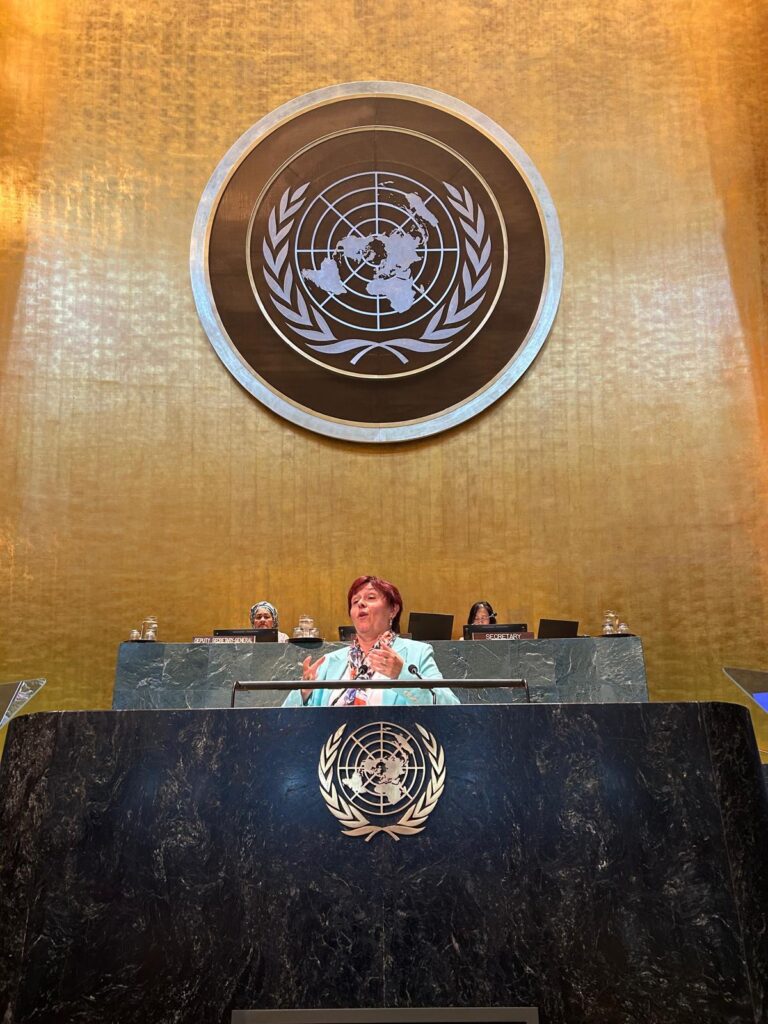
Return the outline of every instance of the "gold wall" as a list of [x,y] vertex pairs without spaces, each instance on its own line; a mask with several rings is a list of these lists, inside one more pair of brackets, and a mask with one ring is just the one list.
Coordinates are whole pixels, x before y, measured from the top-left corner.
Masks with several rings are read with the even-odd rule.
[[[604,607],[615,606],[644,637],[651,690],[656,699],[732,697],[719,670],[723,664],[768,668],[768,365],[764,300],[768,260],[766,31],[763,0],[522,2],[442,0],[440,5],[361,0],[277,2],[105,0],[4,0],[1,18],[0,319],[0,681],[43,674],[50,683],[33,708],[108,707],[117,644],[146,613],[158,614],[162,639],[181,640],[220,624],[245,624],[248,604],[265,595],[279,605],[285,627],[306,609],[330,632],[344,617],[346,584],[361,571],[379,572],[399,582],[409,608],[464,612],[475,598],[489,598],[505,613],[575,617],[596,631]],[[188,280],[188,242],[197,202],[212,170],[231,143],[263,114],[296,95],[334,82],[378,78],[410,82],[448,92],[488,113],[522,144],[543,174],[560,214],[566,258],[565,288],[556,325],[538,361],[512,393],[471,424],[429,441],[380,449],[330,442],[282,422],[249,397],[220,364],[198,323]]]

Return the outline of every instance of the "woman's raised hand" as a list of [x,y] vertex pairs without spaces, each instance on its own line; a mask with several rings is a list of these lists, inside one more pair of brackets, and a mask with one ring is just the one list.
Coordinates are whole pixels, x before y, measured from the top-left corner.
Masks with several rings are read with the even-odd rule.
[[[319,667],[323,663],[325,656],[322,656],[314,662],[311,661],[311,657],[309,656],[302,662],[302,679],[305,681],[315,681]],[[312,692],[312,689],[301,689],[303,703],[307,702]]]
[[398,679],[404,663],[403,659],[390,647],[371,649],[366,659],[371,668],[376,672],[390,679]]

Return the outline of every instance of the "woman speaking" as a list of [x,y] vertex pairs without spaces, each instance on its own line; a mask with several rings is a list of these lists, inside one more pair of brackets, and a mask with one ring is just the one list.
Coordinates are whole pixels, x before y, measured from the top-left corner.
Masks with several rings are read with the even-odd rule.
[[[419,677],[430,680],[442,678],[429,644],[402,638],[398,635],[402,601],[399,590],[391,583],[376,576],[362,576],[354,581],[348,592],[348,609],[356,634],[351,647],[339,649],[312,662],[309,657],[303,662],[303,680],[309,682],[331,680],[346,681],[355,684],[347,688],[322,689],[305,689],[291,692],[283,706],[411,705],[418,704],[459,704],[458,700],[449,688],[419,688]],[[412,686],[384,689],[366,688],[366,680],[407,680]]]

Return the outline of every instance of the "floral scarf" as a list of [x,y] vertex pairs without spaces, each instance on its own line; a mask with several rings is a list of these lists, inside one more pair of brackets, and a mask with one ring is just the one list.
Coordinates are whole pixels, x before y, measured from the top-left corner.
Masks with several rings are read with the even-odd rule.
[[[356,681],[361,680],[371,679],[374,673],[371,667],[366,662],[367,655],[362,651],[357,637],[350,650],[347,663],[350,677]],[[347,689],[336,703],[340,706],[368,704],[368,693],[366,689],[354,687]],[[397,634],[390,630],[380,635],[371,650],[382,649],[391,647]]]

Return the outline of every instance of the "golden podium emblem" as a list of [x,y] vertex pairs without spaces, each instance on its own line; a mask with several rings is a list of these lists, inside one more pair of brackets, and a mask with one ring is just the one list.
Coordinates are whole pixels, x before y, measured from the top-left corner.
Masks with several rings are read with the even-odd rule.
[[444,750],[430,732],[417,723],[418,738],[402,726],[387,722],[372,722],[346,733],[347,725],[343,725],[329,737],[321,752],[318,769],[321,794],[329,810],[340,823],[344,835],[365,837],[367,842],[379,833],[386,833],[394,839],[421,832],[444,790],[446,773]]

